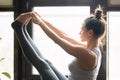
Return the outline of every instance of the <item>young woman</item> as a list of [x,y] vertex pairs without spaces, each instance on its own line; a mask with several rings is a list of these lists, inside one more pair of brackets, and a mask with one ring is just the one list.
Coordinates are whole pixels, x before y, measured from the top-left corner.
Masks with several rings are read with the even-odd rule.
[[[51,24],[45,20],[38,14],[35,12],[30,12],[21,14],[12,24],[12,26],[14,30],[15,31],[22,49],[26,58],[36,67],[40,74],[42,80],[96,80],[100,65],[101,65],[101,52],[99,48],[99,45],[101,37],[105,34],[106,24],[106,23],[103,17],[103,12],[101,8],[97,8],[95,11],[95,13],[91,16],[85,19],[84,23],[83,21],[82,29],[80,32],[80,37],[82,42],[86,41],[87,43],[88,44],[84,45],[80,42],[76,41],[63,32],[58,29]],[[70,74],[68,77],[68,79],[58,72],[50,62],[46,60],[42,56],[35,45],[34,44],[32,40],[29,36],[26,30],[26,26],[29,22],[30,20],[39,25],[43,31],[47,34],[47,36],[51,39],[62,48],[69,54],[72,56],[76,57],[75,58],[71,63],[69,66]]]

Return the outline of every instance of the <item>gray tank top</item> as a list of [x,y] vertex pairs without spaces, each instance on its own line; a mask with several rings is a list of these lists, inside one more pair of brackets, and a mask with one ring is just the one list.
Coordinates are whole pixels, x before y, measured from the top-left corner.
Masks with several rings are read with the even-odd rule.
[[93,51],[97,54],[98,59],[97,62],[98,60],[97,65],[93,70],[89,71],[82,70],[78,65],[75,58],[69,65],[70,74],[68,78],[68,80],[96,80],[99,70],[101,63],[101,56],[102,58],[101,53],[99,48],[94,48],[96,49],[90,49]]

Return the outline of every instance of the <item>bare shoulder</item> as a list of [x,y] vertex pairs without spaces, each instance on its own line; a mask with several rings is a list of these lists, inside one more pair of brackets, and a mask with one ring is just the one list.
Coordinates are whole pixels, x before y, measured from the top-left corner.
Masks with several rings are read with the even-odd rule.
[[77,58],[78,63],[80,66],[81,67],[86,70],[91,70],[96,66],[97,60],[97,56],[95,52],[89,49],[83,48],[79,47],[81,48],[78,47],[77,51],[79,51],[77,54],[76,58]]

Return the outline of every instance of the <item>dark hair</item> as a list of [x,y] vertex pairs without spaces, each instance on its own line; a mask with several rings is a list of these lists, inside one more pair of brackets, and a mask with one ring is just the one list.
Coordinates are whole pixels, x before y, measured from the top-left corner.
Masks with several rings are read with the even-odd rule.
[[92,29],[94,33],[94,37],[97,38],[101,37],[105,32],[106,28],[106,23],[104,19],[103,12],[103,11],[100,6],[97,8],[96,7],[94,14],[86,19],[85,20],[85,28],[88,30]]

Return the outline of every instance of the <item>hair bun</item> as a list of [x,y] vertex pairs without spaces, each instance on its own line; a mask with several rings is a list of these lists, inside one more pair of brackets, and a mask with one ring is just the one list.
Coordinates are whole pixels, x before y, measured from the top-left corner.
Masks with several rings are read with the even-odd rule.
[[94,12],[95,18],[99,20],[100,19],[102,19],[103,15],[103,9],[102,11],[100,4],[99,7],[95,9],[95,14]]

